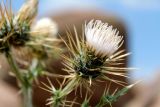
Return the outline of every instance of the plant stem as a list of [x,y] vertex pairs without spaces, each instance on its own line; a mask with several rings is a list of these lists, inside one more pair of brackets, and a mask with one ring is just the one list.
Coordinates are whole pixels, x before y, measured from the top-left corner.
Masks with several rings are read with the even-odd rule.
[[32,102],[32,87],[28,87],[30,88],[25,88],[21,91],[23,91],[23,102],[24,100],[23,104],[24,102],[24,107],[33,107]]
[[32,86],[30,85],[26,87],[26,82],[25,82],[23,77],[20,71],[19,70],[19,69],[10,52],[6,52],[6,54],[5,52],[6,58],[12,70],[12,71],[15,75],[18,81],[19,83],[20,81],[20,87],[22,91],[23,98],[24,102],[24,107],[33,107],[32,104]]
[[13,58],[10,52],[6,52],[6,54],[5,52],[6,58],[11,68],[13,73],[15,74],[17,79],[18,79],[22,86],[23,80],[23,79],[18,67],[17,66],[14,60],[13,59]]
[[54,94],[53,103],[52,102],[51,107],[57,107],[61,106],[61,102],[65,96],[66,96],[71,92],[72,92],[76,85],[78,84],[79,80],[77,78],[73,78],[63,89],[57,90],[56,91]]
[[51,107],[59,107],[59,102],[54,102],[56,103],[53,103]]

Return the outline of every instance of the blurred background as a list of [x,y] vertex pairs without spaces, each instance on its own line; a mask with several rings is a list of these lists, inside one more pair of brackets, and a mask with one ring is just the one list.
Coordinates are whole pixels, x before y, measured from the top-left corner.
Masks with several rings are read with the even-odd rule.
[[[60,16],[63,14],[67,14],[68,10],[74,17],[75,13],[74,14],[70,11],[77,11],[77,14],[80,13],[84,15],[83,12],[89,12],[96,13],[103,15],[107,16],[114,19],[116,23],[121,23],[126,32],[124,34],[127,41],[127,50],[132,53],[128,61],[128,66],[137,68],[137,70],[128,73],[132,76],[129,80],[130,83],[141,80],[143,82],[133,89],[133,93],[136,93],[134,98],[125,105],[127,107],[159,107],[160,103],[160,89],[160,84],[159,86],[160,78],[160,56],[159,58],[160,52],[160,0],[40,0],[39,5],[39,13],[37,19],[48,16],[52,17],[56,20]],[[11,2],[15,13],[26,0],[15,0]],[[64,26],[60,23],[60,28]],[[77,15],[80,17],[82,15]],[[154,86],[154,90],[152,89]]]

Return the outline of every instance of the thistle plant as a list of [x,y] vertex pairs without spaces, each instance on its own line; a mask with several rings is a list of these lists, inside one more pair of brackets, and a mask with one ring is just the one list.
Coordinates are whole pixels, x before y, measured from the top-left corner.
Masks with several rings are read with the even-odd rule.
[[119,36],[119,32],[115,29],[114,29],[106,23],[102,23],[99,19],[94,22],[94,20],[92,20],[87,24],[85,24],[85,26],[82,38],[79,38],[79,37],[75,28],[74,27],[76,41],[75,42],[71,36],[72,36],[69,32],[68,35],[68,44],[65,40],[64,42],[68,48],[72,55],[71,57],[65,56],[64,57],[65,61],[64,64],[66,67],[64,70],[68,72],[70,79],[74,78],[78,78],[80,82],[79,84],[83,83],[82,84],[82,85],[86,84],[88,87],[87,83],[92,84],[92,80],[97,80],[101,79],[108,80],[121,85],[125,85],[125,83],[121,81],[112,79],[107,76],[107,74],[112,75],[127,77],[122,71],[131,69],[132,68],[127,68],[115,67],[113,66],[118,65],[122,63],[117,62],[125,59],[123,58],[127,56],[131,53],[125,53],[125,50],[119,50],[119,49],[123,43],[123,37]]
[[[12,71],[16,78],[18,83],[21,90],[24,101],[23,103],[24,103],[23,107],[31,107],[33,106],[32,101],[32,87],[34,80],[37,80],[38,76],[44,75],[46,73],[44,72],[45,68],[44,59],[48,58],[49,57],[49,53],[53,55],[53,50],[56,54],[56,51],[53,49],[55,48],[53,44],[58,41],[54,36],[57,32],[57,28],[55,23],[53,22],[48,18],[41,19],[35,26],[32,25],[33,23],[34,18],[36,17],[37,13],[38,0],[27,0],[20,9],[17,14],[12,13],[11,3],[9,8],[5,5],[0,5],[0,11],[1,15],[0,22],[0,53],[5,55],[8,62]],[[33,56],[26,67],[20,67],[16,59],[13,55],[13,50],[15,49],[19,49],[20,53],[23,53],[23,49],[27,49],[29,51],[27,55]],[[21,62],[20,64],[24,66]]]
[[[115,83],[119,85],[124,86],[124,88],[119,90],[120,91],[116,90],[113,94],[109,94],[109,91],[104,91],[104,95],[102,95],[102,97],[96,107],[102,107],[108,104],[111,106],[112,103],[116,101],[119,97],[125,94],[130,88],[134,86],[135,85],[132,85],[126,86],[126,83],[122,81],[111,78],[107,75],[112,75],[122,77],[129,77],[122,71],[126,71],[132,69],[132,68],[121,67],[117,67],[117,65],[121,65],[120,61],[130,54],[131,53],[126,53],[125,50],[120,50],[121,45],[122,47],[123,41],[123,36],[119,36],[119,32],[111,26],[108,25],[108,23],[103,23],[102,21],[98,20],[92,20],[87,24],[85,24],[81,38],[78,34],[75,27],[74,28],[75,35],[73,36],[71,32],[67,30],[67,35],[68,41],[62,39],[67,47],[70,53],[69,56],[65,55],[61,56],[65,59],[63,63],[64,67],[66,67],[62,69],[68,73],[68,75],[64,75],[64,79],[67,79],[68,83],[63,86],[64,87],[61,86],[60,90],[59,90],[61,94],[67,92],[67,93],[63,95],[66,95],[70,93],[74,90],[77,90],[78,87],[80,87],[80,93],[83,86],[84,87],[86,88],[87,92],[92,92],[89,94],[94,94],[90,88],[95,81],[104,81],[102,82],[109,81]],[[54,91],[48,91],[53,94],[54,97],[51,97],[50,101],[51,107],[58,107],[61,105],[57,105],[57,100],[54,99],[58,98],[62,99],[65,97],[57,97],[56,93],[58,93]],[[89,99],[91,98],[89,98],[84,100],[85,101],[81,104],[81,107],[89,107]],[[46,87],[51,90],[53,86],[49,87]]]
[[[63,81],[60,85],[60,87],[55,87],[48,78],[49,85],[42,82],[44,86],[43,89],[51,93],[51,97],[47,100],[49,105],[52,107],[68,106],[71,107],[75,105],[75,104],[82,107],[89,107],[89,103],[92,96],[93,92],[90,87],[97,81],[102,81],[104,82],[109,81],[124,86],[124,89],[117,90],[112,94],[109,93],[109,86],[107,91],[104,91],[104,93],[100,99],[96,107],[102,107],[108,104],[110,105],[114,102],[121,96],[125,94],[128,90],[134,86],[134,84],[127,86],[125,82],[111,78],[107,75],[112,75],[120,77],[129,77],[122,71],[127,71],[132,68],[120,67],[116,66],[123,63],[119,62],[129,55],[125,50],[120,50],[120,48],[124,42],[123,37],[119,35],[119,32],[107,23],[103,23],[102,21],[98,20],[92,20],[88,23],[85,23],[84,28],[82,32],[82,36],[78,35],[77,31],[75,27],[74,28],[75,36],[69,31],[67,31],[67,40],[62,39],[70,53],[69,56],[65,55],[61,55],[64,59],[63,63],[64,67],[63,70],[68,74],[64,75],[56,75],[58,79],[58,77],[62,77]],[[38,77],[43,75],[47,75],[45,61],[50,58],[57,54],[60,54],[60,50],[58,46],[60,41],[56,36],[58,32],[57,24],[53,22],[50,18],[46,18],[40,19],[34,26],[33,22],[37,14],[38,0],[27,0],[22,6],[17,13],[18,14],[13,13],[11,7],[8,10],[8,7],[4,5],[0,5],[0,15],[1,13],[0,22],[0,53],[5,55],[8,62],[12,71],[16,78],[18,83],[21,90],[24,101],[24,107],[33,107],[32,100],[32,87],[34,81],[38,81]],[[86,96],[82,104],[75,101],[68,101],[67,96],[72,92],[78,88],[80,86],[80,92],[82,87],[86,87]],[[19,52],[32,57],[26,61],[18,57],[13,55],[13,50],[17,49]],[[24,52],[27,51],[27,53]]]

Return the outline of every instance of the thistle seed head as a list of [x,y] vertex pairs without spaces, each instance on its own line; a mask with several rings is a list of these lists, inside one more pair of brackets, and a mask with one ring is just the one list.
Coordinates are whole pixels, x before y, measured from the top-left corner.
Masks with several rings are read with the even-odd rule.
[[47,18],[43,18],[36,22],[38,23],[34,24],[36,25],[32,27],[32,31],[35,32],[36,35],[41,35],[47,37],[55,37],[56,36],[58,32],[58,28],[56,22],[55,23],[52,19],[45,17]]
[[115,30],[110,26],[109,27],[107,23],[103,23],[99,20],[96,20],[95,23],[92,19],[88,24],[85,24],[85,28],[83,34],[83,35],[85,35],[80,38],[77,33],[76,29],[74,27],[75,35],[75,40],[73,39],[73,35],[69,32],[67,32],[68,36],[68,42],[65,42],[65,40],[63,40],[66,45],[71,53],[73,55],[69,57],[65,56],[64,55],[65,60],[64,64],[66,67],[65,71],[67,71],[69,75],[72,75],[69,77],[76,78],[81,78],[83,82],[85,80],[90,84],[92,83],[92,79],[96,79],[97,80],[102,78],[103,79],[111,81],[120,85],[126,84],[125,82],[113,79],[108,76],[108,75],[112,75],[124,77],[127,77],[125,73],[122,72],[128,70],[131,68],[119,67],[115,67],[118,65],[122,64],[122,63],[118,61],[124,60],[125,57],[129,55],[129,53],[125,53],[125,51],[123,50],[118,50],[121,46],[123,43],[123,38],[122,36],[118,36],[118,32]]
[[0,9],[1,14],[0,25],[0,50],[1,52],[8,51],[9,49],[10,44],[12,46],[24,46],[25,44],[25,42],[29,41],[30,38],[29,37],[30,26],[27,20],[21,21],[16,22],[18,23],[14,23],[14,17],[15,17],[12,13],[11,11],[8,11],[6,6],[4,6],[4,10],[2,7],[2,5]]

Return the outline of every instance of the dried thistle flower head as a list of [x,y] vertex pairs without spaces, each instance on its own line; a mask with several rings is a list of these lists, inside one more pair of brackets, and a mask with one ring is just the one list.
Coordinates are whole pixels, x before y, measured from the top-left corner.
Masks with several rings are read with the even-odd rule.
[[27,45],[30,46],[34,55],[35,56],[40,58],[41,59],[45,59],[49,57],[54,57],[55,59],[55,55],[57,57],[56,55],[60,52],[60,48],[58,46],[61,41],[61,40],[58,39],[56,35],[57,35],[58,31],[57,24],[49,18],[43,18],[39,20],[35,25],[31,27],[31,32],[30,32],[32,40],[33,41],[28,42]]
[[95,20],[91,20],[88,24],[85,25],[85,27],[82,38],[79,38],[76,29],[74,29],[75,31],[75,36],[76,40],[73,39],[72,34],[68,32],[68,42],[64,42],[68,48],[72,55],[71,57],[63,56],[67,60],[63,63],[66,67],[64,70],[68,72],[70,78],[79,78],[79,80],[85,84],[87,83],[91,84],[93,79],[98,80],[97,78],[102,79],[100,78],[114,82],[118,84],[123,85],[125,84],[125,82],[113,79],[108,76],[109,75],[113,75],[117,76],[128,77],[122,72],[131,68],[122,68],[114,66],[115,65],[123,64],[118,61],[125,59],[123,58],[129,55],[129,53],[125,53],[125,51],[123,50],[118,50],[121,46],[123,42],[123,37],[118,35],[118,32],[106,23],[103,23],[99,20],[93,21]]
[[55,37],[57,35],[58,31],[58,27],[56,23],[56,21],[55,23],[52,19],[45,17],[47,18],[43,18],[38,21],[37,22],[32,28],[32,31],[35,32],[36,35],[41,35],[47,37]]
[[[25,56],[23,55],[36,57],[41,59],[45,59],[51,56],[51,54],[54,58],[58,56],[56,56],[60,51],[60,47],[59,49],[56,45],[61,41],[59,39],[55,38],[55,36],[57,33],[57,26],[55,22],[48,18],[45,18],[37,22],[37,23],[34,27],[30,21],[32,19],[29,19],[17,20],[18,14],[17,17],[14,17],[14,15],[11,16],[13,17],[11,21],[6,21],[10,24],[5,24],[3,25],[8,25],[12,27],[13,31],[11,30],[13,32],[8,32],[8,30],[7,29],[5,33],[9,35],[10,36],[6,36],[7,39],[5,41],[5,38],[2,38],[2,46],[1,50],[7,50],[11,44],[11,46],[17,46],[21,47],[25,45],[27,48],[24,49],[24,47],[20,49],[21,48],[18,48],[19,54],[20,52],[19,56]],[[8,16],[3,19],[8,20]],[[6,35],[3,32],[2,37]],[[6,49],[5,47],[4,49],[4,44],[6,44],[8,45],[5,45]],[[25,49],[29,52],[24,51]],[[25,58],[20,58],[20,60],[23,59]],[[7,28],[9,26],[6,26],[6,30]],[[27,4],[29,2],[28,0]],[[18,30],[13,30],[16,29]]]
[[27,0],[26,3],[24,3],[18,12],[14,20],[14,23],[17,23],[17,21],[22,21],[27,20],[32,21],[33,18],[37,15],[38,7],[38,0]]
[[0,21],[0,50],[1,52],[6,51],[8,51],[10,45],[15,46],[22,46],[26,43],[25,42],[29,40],[29,37],[30,25],[27,20],[19,21],[16,23],[14,23],[14,14],[12,13],[12,9],[8,9],[5,5],[3,7],[1,4],[0,9],[1,18]]
[[[7,10],[7,8],[8,7],[4,6],[4,10],[1,5],[0,12],[1,10],[0,29],[0,51],[2,52],[7,51],[11,49],[10,46],[18,47],[16,46],[21,47],[28,46],[32,48],[30,49],[34,49],[35,52],[41,56],[46,56],[46,55],[48,51],[51,53],[51,49],[55,48],[54,47],[52,43],[56,41],[60,41],[55,38],[51,37],[51,35],[54,35],[55,36],[57,32],[57,27],[55,23],[50,19],[49,18],[45,18],[39,21],[36,25],[37,26],[33,26],[31,22],[33,20],[37,13],[37,8],[38,0],[29,0],[27,1],[26,1],[19,11],[18,14],[14,15],[11,8]],[[37,36],[32,36],[35,35]]]

